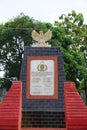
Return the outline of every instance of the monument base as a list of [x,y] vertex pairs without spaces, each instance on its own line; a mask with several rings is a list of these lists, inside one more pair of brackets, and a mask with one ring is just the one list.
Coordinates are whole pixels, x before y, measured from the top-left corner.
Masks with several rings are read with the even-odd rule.
[[[35,127],[35,130],[39,128],[39,129],[43,130],[50,129],[54,129],[65,128],[66,126],[65,119],[64,100],[64,85],[65,79],[63,63],[61,51],[59,47],[25,47],[24,53],[24,57],[22,62],[22,66],[20,78],[23,84],[22,103],[22,128],[34,129]],[[37,83],[38,80],[38,85]]]
[[23,112],[22,115],[22,127],[24,127],[29,128],[27,127],[32,128],[65,128],[66,127],[65,124],[65,117],[64,112],[42,112],[44,111],[40,112],[41,111],[37,112]]
[[21,130],[68,130],[65,128],[21,128]]

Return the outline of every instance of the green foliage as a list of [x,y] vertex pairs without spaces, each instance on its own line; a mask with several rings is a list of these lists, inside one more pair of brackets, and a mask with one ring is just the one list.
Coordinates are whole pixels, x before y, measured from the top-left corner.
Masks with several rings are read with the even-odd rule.
[[12,84],[12,80],[11,82],[9,78],[0,78],[0,89],[5,88],[6,88],[7,92],[8,91]]
[[[41,30],[43,30],[45,32],[50,28],[53,26],[49,23],[42,23],[38,21],[36,21],[28,16],[25,16],[22,12],[19,16],[7,22],[3,25],[2,23],[0,26],[0,65],[3,66],[5,73],[5,78],[16,77],[18,80],[19,78],[21,66],[24,50],[24,46],[29,46],[31,45],[33,41],[31,37],[32,30],[37,30],[39,32]],[[7,83],[7,79],[6,82],[4,85],[5,87]],[[10,84],[9,82],[8,84]]]
[[[55,21],[54,25],[53,25],[49,23],[44,23],[39,21],[33,20],[35,19],[28,17],[30,16],[26,16],[22,13],[17,17],[5,23],[0,25],[0,65],[2,65],[5,71],[5,78],[16,77],[17,77],[18,80],[19,78],[21,66],[24,50],[24,46],[30,46],[33,42],[32,38],[31,37],[32,30],[36,30],[38,32],[41,30],[43,30],[44,34],[49,28],[52,32],[52,39],[48,42],[53,46],[58,46],[61,48],[63,56],[64,61],[64,65],[66,77],[66,80],[70,81],[74,81],[76,84],[78,89],[80,90],[82,90],[78,88],[82,85],[80,85],[80,81],[81,81],[87,77],[86,66],[86,57],[83,52],[87,50],[87,25],[85,24],[84,23],[84,18],[82,14],[81,13],[77,14],[75,13],[77,12],[73,11],[67,15],[64,14],[59,17],[60,20],[59,21]],[[8,84],[9,87],[11,83],[12,82],[4,80],[5,83],[2,85],[5,86]]]
[[61,46],[64,59],[64,64],[65,68],[66,78],[68,81],[73,81],[75,82],[79,92],[83,89],[85,90],[86,96],[86,100],[87,98],[87,25],[85,24],[84,23],[84,19],[82,14],[81,13],[77,14],[75,13],[77,12],[73,11],[67,15],[64,15],[64,14],[60,16],[60,22],[56,21],[55,24],[56,28],[60,26],[61,27],[63,28],[65,36],[63,40],[63,42]]

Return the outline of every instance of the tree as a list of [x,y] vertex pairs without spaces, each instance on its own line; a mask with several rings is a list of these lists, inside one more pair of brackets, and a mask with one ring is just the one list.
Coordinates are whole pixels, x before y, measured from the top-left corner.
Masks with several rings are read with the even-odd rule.
[[[82,30],[83,31],[82,36],[83,41],[82,42],[80,47],[80,51],[83,52],[84,56],[85,64],[84,63],[85,67],[85,76],[83,78],[84,84],[84,88],[86,95],[86,99],[87,99],[87,25],[85,24],[84,23]],[[86,100],[86,104],[87,104],[87,100]]]
[[73,11],[67,15],[64,14],[60,16],[60,20],[59,21],[55,21],[54,25],[53,25],[49,23],[44,23],[39,21],[33,20],[35,19],[28,17],[30,16],[26,16],[22,13],[17,17],[5,23],[0,25],[0,65],[4,67],[1,68],[4,69],[5,73],[5,78],[17,77],[18,80],[19,78],[21,66],[24,50],[24,46],[32,46],[30,45],[34,42],[33,41],[31,36],[32,30],[36,30],[38,32],[41,30],[43,30],[44,34],[49,28],[52,32],[52,39],[48,42],[53,46],[58,46],[61,48],[63,56],[64,61],[64,65],[66,77],[66,80],[75,82],[77,86],[77,89],[80,85],[79,84],[82,80],[87,78],[86,67],[86,57],[84,54],[84,53],[87,49],[87,25],[85,24],[84,23],[84,19],[82,14],[81,13],[77,14],[75,13],[77,12]]
[[[65,36],[66,37],[62,36],[62,39],[63,37],[61,44],[62,42],[61,46],[64,59],[64,63],[65,69],[67,80],[72,81],[74,81],[76,83],[77,87],[77,89],[80,85],[80,81],[84,81],[85,82],[84,85],[86,85],[82,88],[84,89],[85,87],[86,97],[87,99],[87,79],[86,81],[87,77],[87,26],[85,23],[84,25],[84,18],[82,14],[81,13],[77,14],[75,13],[77,12],[73,11],[67,15],[64,14],[60,16],[60,21],[56,21],[55,23],[55,27],[58,28],[60,27],[63,28],[64,32],[63,33]],[[85,51],[86,53],[84,53]],[[86,80],[83,80],[84,79]]]
[[24,52],[24,46],[29,46],[31,45],[33,41],[31,35],[33,29],[34,31],[34,29],[38,31],[42,30],[46,31],[47,30],[51,27],[51,24],[49,23],[42,23],[38,21],[36,21],[28,16],[25,16],[22,12],[19,16],[7,22],[3,25],[2,23],[0,26],[0,64],[3,68],[3,69],[5,72],[5,78],[9,78],[8,79],[11,77],[17,77],[17,79],[19,79],[21,66],[23,54]]

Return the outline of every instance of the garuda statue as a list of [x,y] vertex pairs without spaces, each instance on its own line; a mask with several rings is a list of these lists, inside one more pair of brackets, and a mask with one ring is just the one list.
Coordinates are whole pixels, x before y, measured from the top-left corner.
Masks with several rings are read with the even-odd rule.
[[32,32],[32,36],[33,40],[35,40],[37,42],[32,45],[33,47],[38,46],[36,47],[43,46],[44,47],[45,45],[45,47],[49,46],[50,48],[51,44],[50,46],[47,41],[51,39],[52,35],[52,33],[49,29],[46,33],[43,33],[43,31],[40,31],[39,33],[34,30]]

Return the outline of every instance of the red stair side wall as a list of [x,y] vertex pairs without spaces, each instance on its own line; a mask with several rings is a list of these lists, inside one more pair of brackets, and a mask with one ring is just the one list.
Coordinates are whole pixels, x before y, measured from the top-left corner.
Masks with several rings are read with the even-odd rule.
[[64,96],[65,104],[65,110],[66,124],[67,130],[87,130],[87,107],[84,103],[75,86],[75,83],[73,82],[65,82],[64,85],[64,94],[65,98]]
[[0,130],[21,130],[21,118],[22,114],[21,116],[22,101],[22,83],[20,82],[14,82],[11,87],[9,91],[3,101],[1,105],[0,106]]

